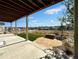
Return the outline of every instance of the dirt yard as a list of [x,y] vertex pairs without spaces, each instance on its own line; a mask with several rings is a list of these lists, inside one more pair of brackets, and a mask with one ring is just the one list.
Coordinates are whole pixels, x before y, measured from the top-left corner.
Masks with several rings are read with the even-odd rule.
[[60,46],[62,46],[63,42],[62,44],[62,41],[55,39],[51,40],[53,39],[43,38],[45,37],[39,37],[41,38],[37,38],[34,42],[35,42],[48,48]]

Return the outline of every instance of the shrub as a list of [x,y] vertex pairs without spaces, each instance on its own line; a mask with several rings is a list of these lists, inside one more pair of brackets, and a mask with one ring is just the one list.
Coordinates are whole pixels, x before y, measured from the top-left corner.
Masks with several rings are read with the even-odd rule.
[[[28,36],[30,41],[32,41],[36,40],[36,38],[45,36],[39,33],[29,33]],[[17,35],[26,39],[26,34],[24,33],[20,33],[22,34],[19,34]]]

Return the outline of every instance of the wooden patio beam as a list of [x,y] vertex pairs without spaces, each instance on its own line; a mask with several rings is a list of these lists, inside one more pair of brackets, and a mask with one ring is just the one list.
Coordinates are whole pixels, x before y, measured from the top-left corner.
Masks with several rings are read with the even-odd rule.
[[19,0],[21,2],[25,5],[33,9],[34,11],[35,9],[34,8],[24,2],[25,1]]

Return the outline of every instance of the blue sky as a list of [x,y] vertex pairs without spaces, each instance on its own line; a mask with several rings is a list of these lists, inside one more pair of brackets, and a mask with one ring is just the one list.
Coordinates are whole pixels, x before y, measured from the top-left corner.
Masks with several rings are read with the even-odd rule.
[[[58,3],[49,7],[46,8],[33,14],[28,17],[28,21],[29,27],[33,27],[44,26],[59,26],[60,25],[60,21],[57,19],[63,16],[63,12],[65,12],[66,8],[64,4],[62,3],[64,2],[59,2],[61,3]],[[25,16],[17,20],[17,26],[20,27],[25,27],[26,25],[26,17]],[[4,26],[10,26],[10,23],[6,23],[8,22],[4,23],[7,24]],[[13,27],[14,26],[14,22],[12,22]]]

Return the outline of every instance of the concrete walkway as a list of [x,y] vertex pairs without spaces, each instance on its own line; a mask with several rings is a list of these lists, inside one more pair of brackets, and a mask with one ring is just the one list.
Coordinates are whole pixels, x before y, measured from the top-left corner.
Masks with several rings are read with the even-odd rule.
[[26,40],[25,39],[16,35],[12,34],[0,34],[0,42],[5,41],[5,45],[9,45],[15,43],[22,41]]
[[[41,57],[47,55],[43,52],[44,48],[45,50],[46,48],[34,42],[29,41],[25,41],[21,42],[18,41],[21,41],[23,39],[24,41],[24,39],[18,36],[11,35],[7,36],[9,35],[2,35],[0,38],[0,40],[3,39],[6,41],[6,44],[9,44],[9,45],[10,46],[7,46],[0,48],[0,59],[39,59]],[[16,44],[10,45],[10,44],[14,43],[16,43],[14,42],[20,42]],[[3,36],[3,37],[2,38],[2,36]]]

